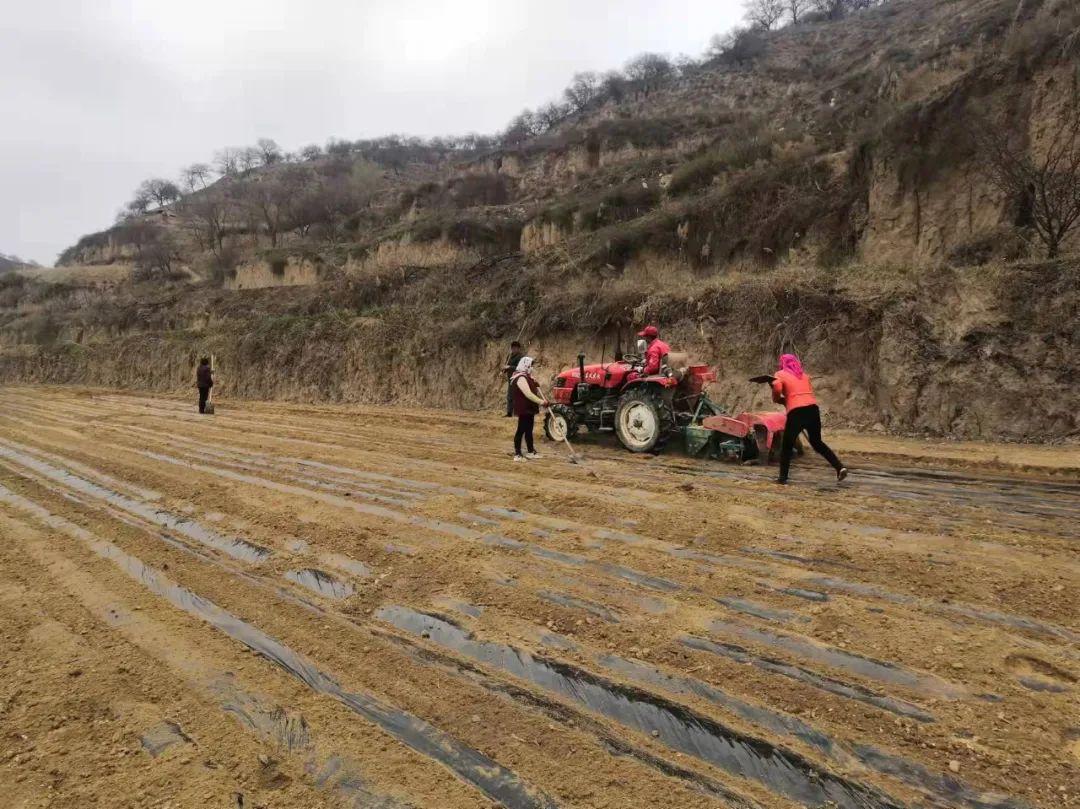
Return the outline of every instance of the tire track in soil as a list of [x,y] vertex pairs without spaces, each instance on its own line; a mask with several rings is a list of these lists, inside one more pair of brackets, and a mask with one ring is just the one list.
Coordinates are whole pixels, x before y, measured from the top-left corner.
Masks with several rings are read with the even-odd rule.
[[[898,604],[918,603],[920,607],[941,614],[954,621],[961,617],[992,622],[1009,627],[1051,636],[1070,638],[1070,631],[1022,616],[1013,616],[969,605],[938,605],[889,592],[881,588],[846,581],[837,577],[817,578],[803,574],[805,583],[844,593],[883,599]],[[592,528],[570,521],[547,518],[542,515],[531,515],[525,512],[513,512],[514,520],[529,520],[565,530],[569,526],[589,531],[596,536],[654,547],[678,558],[689,558],[713,564],[743,566],[752,569],[776,574],[780,569],[751,563],[726,555],[708,554],[623,532]],[[648,580],[632,572],[622,578],[640,582]],[[490,507],[483,507],[486,512],[507,514],[507,509]],[[188,439],[172,436],[173,441],[196,444]],[[791,559],[790,554],[773,554]],[[784,589],[775,586],[776,582],[768,582],[775,589]],[[759,553],[771,553],[755,549],[749,549]],[[563,557],[562,561],[570,561],[570,557]],[[661,589],[670,589],[660,583]]]
[[[858,688],[846,687],[838,689],[834,687],[825,690],[852,698],[861,699],[879,707],[884,707],[888,710],[895,710],[899,706],[901,712],[910,715],[920,715],[916,712],[912,712],[909,708],[904,710],[902,702],[898,703],[886,697],[872,697],[868,700],[863,698]],[[836,682],[830,678],[813,677],[808,680],[805,676],[800,679],[811,682],[816,686],[820,687],[823,682],[831,683]],[[763,666],[766,671],[779,671],[775,666]],[[794,670],[790,666],[783,670],[788,673]]]
[[486,756],[469,748],[430,724],[366,693],[349,691],[312,661],[207,599],[183,587],[110,542],[98,538],[76,525],[47,511],[4,487],[0,487],[0,502],[29,514],[44,524],[79,541],[97,555],[110,562],[129,577],[176,608],[199,619],[278,666],[316,692],[335,700],[410,748],[440,763],[506,809],[554,809],[556,805],[552,799],[524,784],[517,775]]
[[[877,612],[870,611],[870,615],[866,615],[867,609],[855,614],[848,607],[854,605],[853,598],[857,601],[869,598],[872,605],[876,601],[880,601],[890,616],[900,615],[898,611],[902,606],[904,611],[913,610],[912,615],[916,616],[922,614],[923,610],[929,609],[933,604],[918,603],[914,605],[906,604],[894,606],[889,591],[870,593],[848,592],[843,591],[842,586],[845,581],[858,586],[863,586],[858,580],[844,580],[834,576],[823,576],[820,571],[816,572],[809,570],[799,570],[798,566],[802,563],[797,559],[787,559],[783,561],[779,559],[772,559],[769,564],[756,570],[742,568],[744,572],[757,572],[758,576],[765,575],[765,571],[771,571],[775,578],[765,581],[774,589],[762,588],[759,597],[765,595],[765,602],[754,602],[746,598],[746,590],[718,596],[728,598],[734,606],[730,605],[732,609],[736,607],[749,605],[755,609],[763,607],[774,612],[782,610],[786,607],[788,612],[794,611],[794,615],[803,617],[812,618],[817,607],[823,603],[831,616],[835,611],[842,621],[853,622],[853,629],[862,626],[867,629],[871,621],[877,621]],[[602,579],[596,578],[595,571],[591,571],[583,583],[589,590],[582,595],[601,607],[608,610],[616,603],[615,599],[618,594],[618,584],[614,589]],[[638,635],[652,631],[652,624],[646,625],[651,617],[651,611],[643,608],[636,609],[632,607],[626,621],[621,622],[633,630],[631,635],[623,635],[620,641],[616,643],[617,649],[620,643],[634,643],[634,635]],[[624,555],[619,547],[620,544],[636,544],[636,542],[623,543],[624,537],[607,537],[602,541],[591,539],[590,542],[597,541],[598,544],[589,546],[597,553],[589,555],[602,559],[609,559]],[[625,473],[618,476],[620,483],[633,485],[639,472],[661,478],[666,474],[666,470],[646,470],[642,463],[626,463],[625,468]],[[561,574],[557,574],[554,567],[544,570],[537,568],[529,577],[529,585],[537,585],[531,589],[538,590],[545,584],[551,592],[551,585]],[[535,513],[528,513],[524,521],[499,521],[500,526],[485,526],[489,529],[506,526],[514,522],[522,522],[521,530],[515,532],[508,527],[507,534],[512,537],[520,537],[545,516]],[[958,712],[951,710],[941,717],[941,721],[952,733],[958,727],[957,722],[967,724],[971,717],[970,712]],[[1007,701],[1007,708],[1010,714],[1017,710],[1023,710],[1020,704],[1013,707],[1012,702],[1022,702],[1036,710],[1044,710],[1043,706],[1049,703],[1041,699],[1027,701],[1019,700],[1008,692],[1004,696]],[[468,582],[462,582],[454,588],[468,599],[470,592],[491,592],[489,584],[475,586]],[[653,547],[639,547],[632,552],[635,559],[645,559],[664,552],[654,544]],[[513,565],[514,555],[506,556],[502,551],[509,552],[514,549],[504,549],[494,548],[491,552],[497,554],[493,556],[489,553],[484,555],[484,564],[488,565],[488,559],[497,559],[504,558],[505,563]],[[143,466],[138,466],[140,475],[144,470],[148,473],[153,472],[154,486],[160,487],[161,479],[158,475],[161,470],[148,463]],[[95,446],[95,456],[92,460],[83,454],[83,460],[91,461],[94,466],[99,462],[105,461],[108,456],[108,450]],[[335,449],[315,449],[321,453],[325,451],[334,453],[334,458],[346,459],[351,450],[347,447],[340,447]],[[838,499],[834,505],[832,501],[832,494],[825,492],[827,508],[838,511],[846,508],[848,504]],[[996,649],[998,643],[1011,643],[1024,645],[1023,638],[1006,639],[994,630],[995,644]],[[1034,646],[1040,655],[1050,657],[1055,649],[1061,652],[1062,646]],[[119,467],[111,461],[106,466],[112,474],[117,474],[118,470],[126,472],[130,468],[130,463],[126,461]],[[994,730],[989,730],[987,726],[996,723],[976,722],[976,728],[981,737],[988,729],[987,736],[994,736]],[[801,588],[797,584],[804,583],[810,577],[821,579],[832,578],[832,582],[820,580],[818,586]],[[946,638],[948,630],[944,625],[940,628],[936,624],[927,628],[934,635]],[[259,437],[258,441],[266,441],[273,450],[283,445],[273,436]],[[373,460],[379,464],[388,464],[389,460],[382,458],[376,458],[371,454],[359,456],[352,456],[365,458],[363,465]],[[214,434],[224,436],[228,435],[228,441],[238,440],[243,441],[245,437],[236,432],[230,433],[218,431]],[[556,615],[572,614],[575,607],[557,606],[553,605],[552,608],[557,610]],[[759,495],[755,490],[750,493],[739,493],[740,499],[750,502]],[[727,556],[731,559],[735,558],[730,555],[732,551],[738,552],[746,543],[744,541],[731,550],[725,549]],[[950,620],[963,619],[984,620],[980,617],[972,616],[954,615]],[[444,480],[456,483],[461,480],[460,476],[447,475]],[[675,536],[686,537],[686,527],[680,527],[675,532]],[[753,678],[742,676],[737,678],[742,683],[749,684],[753,682]],[[808,595],[812,591],[817,591],[812,602],[797,594]],[[685,597],[677,592],[674,596],[676,604],[685,601]],[[1049,558],[1043,558],[1043,566],[1053,565],[1053,555]],[[691,548],[687,552],[693,554],[708,554],[712,551],[698,551]],[[557,538],[557,530],[554,536],[549,538],[553,543],[560,544],[564,541]],[[997,552],[994,548],[985,548],[988,558]],[[626,605],[621,603],[619,607],[621,617],[626,614]],[[628,532],[622,531],[626,536],[633,536],[639,528],[634,528]],[[513,610],[525,604],[518,599],[517,603],[510,605]],[[695,581],[702,581],[691,576],[683,583],[691,584]],[[643,533],[646,537],[653,532],[643,525]],[[468,475],[469,468],[462,468],[458,475]],[[685,668],[692,663],[693,657],[687,662],[680,664],[681,668]],[[763,621],[770,620],[766,611],[759,618]],[[724,579],[733,581],[734,569]],[[453,538],[448,538],[451,545],[438,545],[438,547],[453,547]],[[743,565],[753,562],[744,557],[740,560]],[[996,617],[999,621],[1002,616],[1009,618],[1009,614],[998,613]],[[766,550],[776,546],[769,543],[761,546]],[[76,429],[71,429],[71,433],[78,435],[85,434]],[[130,420],[130,416],[120,416],[120,422]],[[621,531],[621,527],[611,525],[610,529],[614,531]],[[821,545],[823,551],[827,551],[828,543],[824,541]],[[984,631],[974,636],[981,637],[990,636]],[[549,562],[552,560],[540,557],[537,562]],[[707,587],[711,594],[715,591],[715,586],[711,585]],[[815,625],[821,623],[822,618],[813,618]],[[283,420],[279,429],[289,429]],[[770,696],[778,692],[771,688],[767,692]],[[577,530],[582,524],[576,522],[572,529]],[[434,553],[434,546],[422,553]],[[586,636],[594,636],[588,630],[582,630]],[[828,601],[815,601],[821,597],[828,598]],[[712,508],[710,504],[704,503],[702,508]],[[832,591],[837,597],[829,597],[828,591]],[[579,610],[580,614],[589,615],[587,611]],[[113,426],[122,429],[122,424],[118,423]],[[500,492],[507,493],[508,489],[500,488]],[[641,596],[635,596],[629,600],[632,602]],[[340,474],[339,469],[329,476]],[[674,577],[676,581],[680,580],[681,574]],[[905,503],[906,514],[910,503]],[[1030,629],[1021,625],[1021,629],[1026,631]],[[159,427],[158,423],[154,421],[154,427]],[[866,732],[865,725],[860,732]],[[868,515],[873,521],[873,513]],[[739,603],[734,603],[734,599],[739,599]],[[990,715],[993,716],[993,709],[990,709]],[[784,563],[772,565],[771,562]],[[695,601],[693,606],[700,607]],[[1053,553],[1062,553],[1054,549]],[[918,581],[916,577],[909,581]],[[649,523],[648,516],[644,523]],[[901,741],[894,736],[894,741]],[[597,624],[605,622],[596,620]],[[519,503],[514,502],[516,509]],[[529,477],[523,476],[527,482]],[[927,643],[928,648],[933,641]],[[967,660],[971,660],[967,656],[963,656]],[[969,677],[965,674],[961,679]],[[1063,615],[1060,610],[1057,615]],[[894,659],[891,654],[888,659]],[[41,404],[40,398],[36,403]],[[169,432],[166,427],[165,435]],[[852,493],[852,497],[859,496]],[[1068,698],[1054,698],[1059,700]],[[697,562],[704,561],[699,558]],[[39,414],[34,414],[37,419]],[[336,461],[335,466],[341,461]],[[487,484],[482,488],[487,489]],[[814,634],[819,634],[815,629]],[[573,592],[572,588],[567,592]],[[171,490],[165,487],[166,491]],[[481,444],[477,446],[487,446]],[[598,513],[603,514],[603,510]],[[918,513],[914,511],[909,513]],[[841,586],[832,586],[836,584]]]
[[[840,668],[852,668],[851,663],[853,660],[856,664],[860,663],[858,659],[853,658],[845,652],[831,652],[831,658],[835,661],[840,658],[842,664]],[[852,689],[847,689],[845,692],[847,696],[852,694],[850,693],[857,692]],[[883,701],[879,701],[877,704],[880,706],[884,704],[889,704],[887,700]],[[860,665],[854,665],[854,671],[860,671]],[[882,666],[876,666],[877,670],[880,671]],[[642,580],[642,578],[638,577],[637,578],[638,581]],[[744,632],[752,630],[743,629]],[[662,584],[661,589],[666,589]],[[912,677],[908,677],[908,680],[912,679]],[[759,636],[762,633],[758,633]],[[862,668],[866,668],[863,665]],[[833,692],[836,692],[835,688]],[[820,684],[820,678],[819,681]]]
[[[772,782],[778,782],[786,791],[796,788],[796,794],[811,795],[818,795],[819,781],[824,776],[810,769],[811,777],[799,783],[796,779],[796,787],[791,784],[792,778],[789,772],[792,768],[791,760],[780,752],[762,760],[764,765],[759,763],[757,767],[747,767],[752,772],[763,770],[774,773],[770,780],[770,786],[775,786]],[[840,799],[837,806],[892,806],[891,802],[881,799],[871,801],[866,795],[873,795],[857,787],[847,786],[842,782],[829,781],[829,777],[824,777],[827,785],[820,795],[832,795]],[[769,762],[779,754],[783,763],[781,771],[770,770]],[[755,755],[754,746],[748,746],[746,741],[738,742],[754,759]],[[695,726],[702,723],[711,724],[710,720],[698,719],[694,720]],[[733,742],[723,741],[720,750]],[[729,739],[729,734],[725,731],[720,738]],[[755,747],[761,747],[762,743],[757,741]],[[670,709],[666,709],[665,715],[670,714]],[[4,493],[0,489],[0,500]],[[713,724],[714,729],[720,727]]]
[[[200,716],[200,721],[188,724],[188,732],[171,720],[149,729],[142,739],[143,746],[155,759],[170,745],[183,742],[203,748],[203,756],[212,751],[205,747],[205,708],[212,706],[266,746],[266,750],[292,763],[286,774],[279,771],[282,761],[251,753],[250,760],[258,760],[260,785],[277,798],[281,788],[308,773],[315,785],[335,794],[350,805],[388,809],[409,809],[419,804],[405,798],[378,792],[358,762],[341,756],[320,754],[321,739],[302,714],[283,708],[268,697],[245,689],[234,672],[217,667],[196,649],[109,590],[45,541],[44,536],[22,522],[14,522],[0,511],[0,524],[6,524],[5,533],[25,551],[25,557],[44,567],[70,601],[81,605],[110,632],[117,633],[169,673],[164,677],[160,668],[148,675],[156,682],[173,676],[208,705],[189,712]],[[10,492],[0,491],[0,501],[19,511],[29,503],[14,499]],[[127,655],[120,653],[127,667],[132,665]],[[235,745],[236,733],[225,734]],[[168,707],[169,712],[177,711],[175,704]]]
[[[726,803],[735,806],[749,806],[748,800],[732,794],[724,785],[713,782],[708,778],[688,771],[650,755],[647,751],[642,751],[627,745],[625,741],[608,733],[594,730],[602,737],[608,748],[621,754],[633,756],[647,765],[659,768],[664,774],[689,780],[696,789],[705,788],[708,794],[730,796]],[[306,609],[318,611],[317,607],[309,603],[304,603],[294,598],[293,602],[302,604]],[[569,726],[573,727],[582,723],[581,717],[572,717]],[[531,705],[537,701],[535,695],[524,700],[524,704]],[[698,805],[684,800],[684,805]],[[208,557],[200,553],[203,560]],[[279,589],[277,595],[283,595]]]
[[[822,775],[812,770],[813,775],[811,781],[807,782],[805,778],[801,783],[796,778],[794,784],[789,772],[792,767],[790,759],[784,759],[781,753],[781,759],[786,762],[785,769],[781,774],[787,777],[777,778],[774,771],[771,779],[766,779],[772,782],[779,783],[782,787],[782,791],[794,791],[795,795],[807,800],[816,800],[831,795],[830,799],[836,798],[838,805],[846,806],[879,805],[883,806],[891,805],[886,799],[882,798],[873,799],[859,787],[853,787],[840,782],[831,782],[826,778],[826,787],[824,792],[819,793],[815,791],[821,787]],[[686,723],[682,721],[683,733],[682,748],[692,751],[702,748],[708,749],[708,745],[702,745],[701,741],[693,742],[694,734],[692,728],[687,741]],[[965,805],[976,806],[990,806],[980,799],[965,800]],[[723,752],[733,743],[728,740],[730,735],[726,732],[721,736],[725,740],[719,748]],[[661,708],[661,715],[668,718],[666,724],[670,729],[671,723],[671,708]],[[898,759],[874,751],[877,756],[877,761],[898,761]],[[576,675],[578,681],[584,680],[593,683],[595,692],[595,679],[580,672]],[[915,780],[915,786],[923,786],[928,780],[925,776]],[[693,720],[693,728],[701,725],[703,721],[708,725],[711,721],[698,719]],[[743,762],[739,769],[762,770],[761,766],[747,768]],[[913,769],[909,763],[900,772],[909,772]],[[744,705],[741,710],[744,714],[750,709]],[[740,742],[743,748],[748,749],[745,742]],[[629,713],[630,718],[634,718],[634,713]],[[769,773],[769,767],[764,767],[765,771]],[[648,728],[653,730],[654,735],[660,731]],[[759,709],[757,713],[760,717],[762,713]],[[611,706],[610,698],[606,705]],[[965,792],[971,795],[970,789]],[[655,714],[655,704],[652,710]],[[714,729],[720,726],[712,725]],[[908,777],[909,782],[914,779]],[[566,669],[565,664],[560,664]],[[618,694],[615,701],[618,702]],[[721,761],[725,760],[722,756]],[[517,656],[523,659],[521,655]]]

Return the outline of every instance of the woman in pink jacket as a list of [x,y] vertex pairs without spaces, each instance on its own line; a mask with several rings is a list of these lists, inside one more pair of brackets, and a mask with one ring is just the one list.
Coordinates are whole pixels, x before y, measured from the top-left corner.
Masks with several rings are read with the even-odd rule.
[[796,440],[804,430],[807,434],[809,442],[815,451],[827,460],[836,471],[838,481],[844,480],[848,476],[848,471],[829,447],[822,441],[820,412],[809,375],[805,373],[797,356],[790,354],[780,356],[780,368],[776,373],[772,386],[774,402],[785,404],[787,416],[782,439],[779,477],[776,482],[783,484],[787,483],[791,458]]

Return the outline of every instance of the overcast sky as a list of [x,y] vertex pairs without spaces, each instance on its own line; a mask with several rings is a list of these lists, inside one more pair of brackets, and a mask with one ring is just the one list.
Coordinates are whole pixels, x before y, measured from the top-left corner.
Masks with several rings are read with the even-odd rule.
[[392,133],[424,135],[495,132],[524,107],[533,107],[558,95],[576,70],[609,70],[645,50],[700,55],[712,34],[733,27],[741,14],[741,0],[322,0],[35,0],[3,3],[0,30],[0,251],[48,264],[81,234],[107,227],[139,181],[151,176],[176,177],[182,165],[210,160],[215,149],[271,137],[290,150],[336,137],[353,139]]

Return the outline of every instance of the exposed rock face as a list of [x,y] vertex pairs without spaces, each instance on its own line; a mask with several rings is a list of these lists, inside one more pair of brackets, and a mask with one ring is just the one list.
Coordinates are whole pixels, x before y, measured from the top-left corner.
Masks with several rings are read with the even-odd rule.
[[225,280],[225,287],[233,290],[254,289],[270,287],[309,285],[317,283],[319,279],[319,269],[315,264],[309,261],[290,258],[273,261],[263,261],[238,267],[234,276]]

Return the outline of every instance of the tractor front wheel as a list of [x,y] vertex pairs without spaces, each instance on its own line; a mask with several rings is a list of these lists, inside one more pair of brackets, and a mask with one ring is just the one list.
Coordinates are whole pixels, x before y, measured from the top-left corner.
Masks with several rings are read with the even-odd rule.
[[577,416],[573,409],[564,405],[552,405],[544,419],[544,431],[548,439],[557,442],[572,438],[576,435],[578,428]]
[[658,452],[666,442],[674,425],[661,399],[646,387],[638,387],[626,393],[620,398],[615,417],[615,426],[616,432],[623,446],[634,453]]

